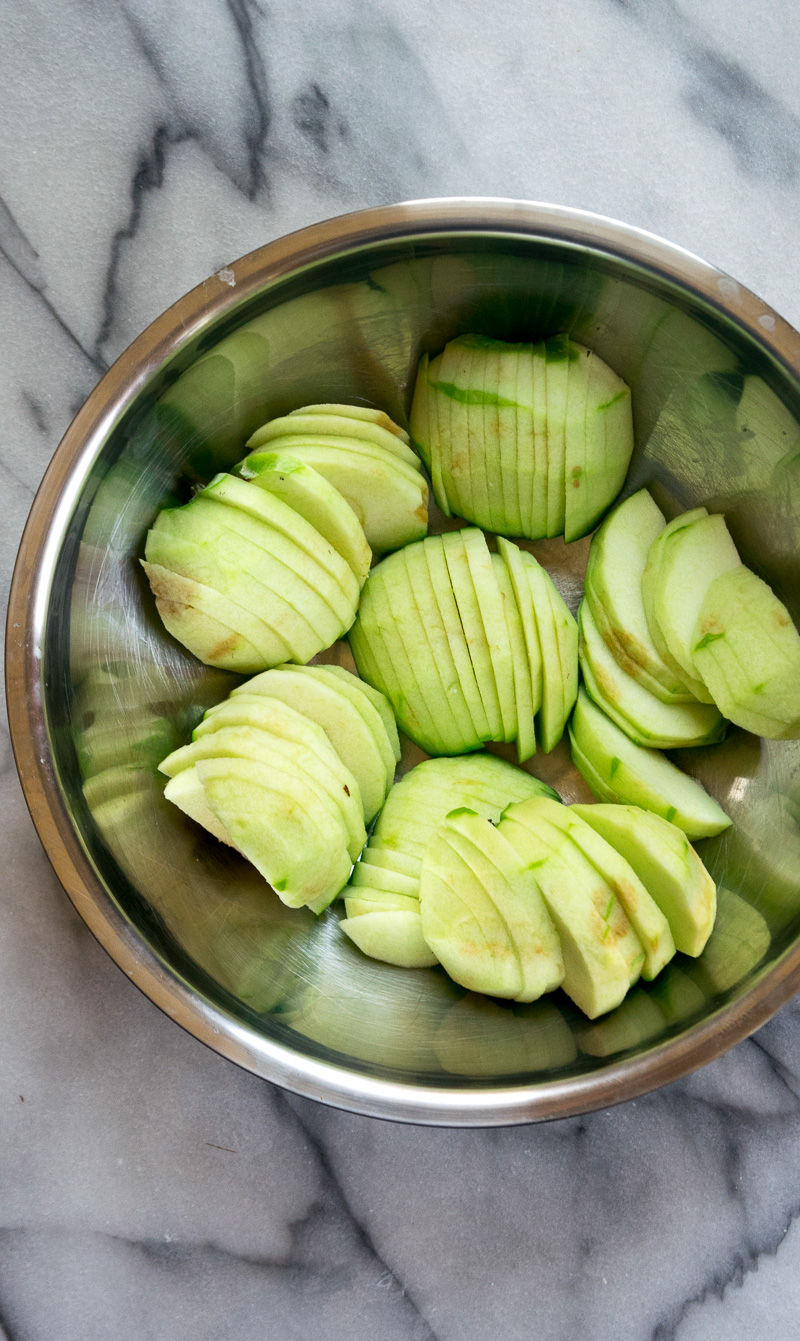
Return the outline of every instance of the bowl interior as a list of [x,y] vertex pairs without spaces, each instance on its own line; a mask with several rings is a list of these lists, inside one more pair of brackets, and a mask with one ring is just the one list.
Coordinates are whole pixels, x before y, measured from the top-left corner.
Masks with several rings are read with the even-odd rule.
[[[264,1037],[364,1076],[463,1092],[572,1079],[663,1046],[747,991],[796,937],[800,895],[800,742],[769,743],[733,728],[724,744],[675,756],[720,800],[735,822],[727,834],[697,846],[715,878],[765,917],[771,939],[755,946],[734,913],[721,919],[714,944],[698,963],[679,955],[654,984],[636,988],[617,1011],[590,1026],[560,993],[534,1006],[509,1006],[461,991],[439,970],[403,971],[365,959],[338,930],[341,904],[320,917],[285,909],[246,862],[211,840],[164,800],[156,764],[237,681],[232,675],[202,667],[163,631],[137,561],[146,529],[161,506],[188,498],[196,484],[242,457],[245,438],[265,419],[312,401],[366,401],[406,424],[417,358],[465,330],[520,341],[566,330],[599,353],[632,387],[637,445],[625,493],[647,484],[669,516],[700,503],[725,515],[744,560],[770,582],[800,622],[800,432],[797,387],[759,343],[698,295],[617,255],[534,236],[452,232],[362,246],[268,282],[215,320],[150,378],[95,453],[60,541],[43,638],[46,721],[60,787],[89,860],[114,903],[152,952],[193,992],[217,1007],[240,1037]],[[580,596],[589,542],[548,541],[529,546],[551,571],[574,611]],[[536,755],[527,766],[570,800],[591,798],[562,744],[549,756]],[[322,657],[352,666],[345,644]],[[423,757],[408,743],[403,767]]]

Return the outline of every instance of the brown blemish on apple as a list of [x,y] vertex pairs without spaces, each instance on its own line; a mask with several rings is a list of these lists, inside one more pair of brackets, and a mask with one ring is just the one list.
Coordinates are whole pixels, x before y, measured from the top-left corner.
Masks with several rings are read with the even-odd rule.
[[595,679],[602,694],[612,703],[616,703],[618,699],[614,682],[602,668],[597,668],[595,671]]
[[235,633],[231,633],[229,637],[224,639],[209,652],[209,659],[213,662],[227,656],[235,651],[239,641],[239,635]]

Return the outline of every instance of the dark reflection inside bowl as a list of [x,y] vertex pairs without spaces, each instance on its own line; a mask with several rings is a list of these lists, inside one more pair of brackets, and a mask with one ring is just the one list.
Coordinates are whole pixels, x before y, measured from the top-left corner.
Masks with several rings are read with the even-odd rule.
[[[800,430],[793,390],[763,354],[720,314],[625,261],[539,239],[455,236],[372,246],[266,289],[162,371],[99,453],[60,564],[45,636],[49,727],[61,783],[96,868],[120,906],[154,950],[197,990],[251,1029],[372,1075],[464,1087],[573,1075],[677,1036],[743,991],[793,940],[800,911],[800,742],[767,743],[734,729],[722,745],[674,754],[728,809],[735,826],[698,848],[721,887],[718,928],[699,962],[679,955],[654,984],[640,985],[612,1015],[589,1024],[561,994],[525,1008],[464,994],[438,970],[402,971],[367,960],[338,932],[336,907],[320,918],[286,909],[244,861],[216,844],[163,800],[156,764],[237,681],[232,675],[203,667],[163,632],[138,565],[145,530],[162,505],[189,497],[195,484],[242,457],[246,437],[265,419],[314,400],[374,403],[405,424],[416,359],[465,329],[509,339],[534,339],[561,329],[595,349],[633,388],[637,444],[626,492],[647,484],[670,515],[700,503],[725,514],[745,561],[770,581],[800,623]],[[573,608],[580,594],[588,544],[553,541],[529,546],[550,568]],[[563,747],[527,765],[569,799],[591,799]],[[350,665],[346,646],[325,655]],[[404,767],[423,756],[409,746]]]

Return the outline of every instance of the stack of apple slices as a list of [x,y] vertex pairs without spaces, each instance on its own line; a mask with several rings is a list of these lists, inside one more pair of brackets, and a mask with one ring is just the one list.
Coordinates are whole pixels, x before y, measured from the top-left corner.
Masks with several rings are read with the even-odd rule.
[[704,508],[693,509],[668,524],[647,491],[642,489],[617,507],[593,537],[579,622],[581,631],[581,666],[589,696],[635,743],[661,749],[703,744],[722,738],[725,717],[752,732],[774,739],[800,739],[800,637],[786,608],[763,581],[742,564],[722,516],[709,516]]
[[428,844],[449,811],[465,806],[496,822],[509,803],[543,795],[555,798],[555,793],[544,783],[500,759],[482,753],[463,758],[428,759],[410,771],[391,790],[361,860],[356,863],[346,894],[347,919],[340,924],[345,932],[368,956],[405,967],[424,967],[437,963],[437,957],[422,935],[419,908],[420,873]]
[[535,753],[537,732],[541,747],[549,752],[561,737],[577,691],[577,627],[548,574],[532,556],[501,537],[498,554],[490,554],[482,531],[469,528],[428,538],[384,559],[371,573],[363,591],[357,619],[348,636],[360,676],[386,695],[404,732],[430,755],[455,755],[474,750],[487,741],[516,741],[521,762]]
[[416,381],[411,418],[412,438],[429,468],[437,502],[446,515],[461,516],[492,532],[534,539],[562,535],[568,542],[588,533],[619,492],[634,448],[630,390],[599,357],[562,334],[536,344],[513,344],[469,334],[451,341],[437,358],[422,357]]
[[256,431],[246,443],[250,453],[236,468],[235,473],[256,483],[263,470],[273,471],[272,455],[276,452],[290,455],[323,475],[346,499],[363,527],[370,546],[376,554],[395,550],[426,535],[428,522],[428,489],[418,457],[409,445],[409,435],[383,412],[366,407],[332,404],[305,405],[285,416],[271,420]]
[[185,506],[162,510],[148,534],[143,564],[161,617],[169,632],[206,664],[249,674],[288,661],[304,663],[339,639],[352,623],[371,556],[362,528],[344,498],[310,467],[285,460],[259,483],[220,473]]
[[563,806],[551,789],[508,765],[481,755],[469,760],[432,760],[424,763],[393,788],[366,852],[356,866],[346,897],[347,919],[339,925],[368,956],[406,967],[425,967],[437,962],[466,989],[529,1003],[560,986],[590,1019],[617,1007],[637,979],[653,980],[679,950],[693,957],[701,954],[715,922],[716,886],[683,832],[672,823],[632,805]]
[[400,750],[395,723],[385,698],[341,667],[286,665],[268,670],[234,690],[229,698],[208,711],[194,732],[192,743],[173,752],[159,766],[169,779],[164,796],[221,841],[235,847],[250,860],[288,906],[322,911],[342,889],[366,840],[366,826],[379,811],[392,784]]

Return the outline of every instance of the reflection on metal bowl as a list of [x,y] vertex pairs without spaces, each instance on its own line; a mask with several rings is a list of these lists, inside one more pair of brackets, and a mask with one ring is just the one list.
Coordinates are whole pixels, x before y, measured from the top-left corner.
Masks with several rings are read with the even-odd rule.
[[[612,221],[553,207],[482,200],[419,202],[340,218],[270,244],[194,290],[148,329],[103,379],[66,434],[34,504],[15,575],[8,630],[8,684],[14,746],[28,803],[50,858],[81,915],[125,972],[181,1024],[234,1061],[293,1090],[366,1113],[417,1121],[460,1124],[506,1123],[579,1112],[641,1093],[708,1060],[761,1023],[800,985],[800,742],[766,743],[733,729],[723,745],[683,752],[682,764],[702,779],[732,815],[734,828],[699,847],[724,892],[716,934],[700,962],[678,957],[654,984],[639,987],[615,1013],[590,1025],[560,996],[519,1008],[466,994],[437,970],[401,971],[366,959],[338,932],[336,906],[320,918],[286,909],[236,853],[215,843],[163,800],[155,764],[237,680],[196,663],[161,627],[136,559],[155,513],[240,457],[245,438],[265,419],[312,401],[369,402],[405,424],[417,358],[465,330],[529,340],[563,329],[598,352],[633,388],[637,445],[625,492],[646,484],[670,514],[700,504],[724,513],[745,561],[768,580],[800,621],[800,337],[752,295],[680,249]],[[574,608],[581,590],[588,542],[532,544]],[[569,799],[590,799],[563,745],[528,765]],[[349,665],[345,646],[325,655]],[[421,757],[409,746],[405,766]]]

